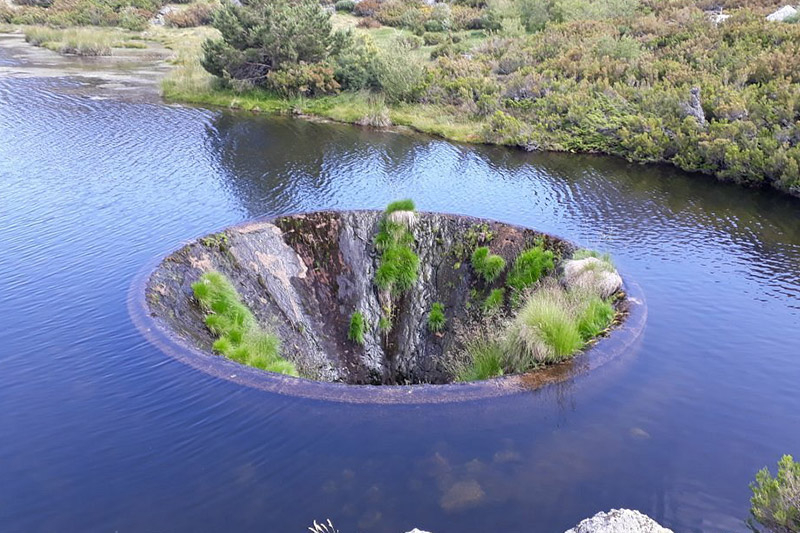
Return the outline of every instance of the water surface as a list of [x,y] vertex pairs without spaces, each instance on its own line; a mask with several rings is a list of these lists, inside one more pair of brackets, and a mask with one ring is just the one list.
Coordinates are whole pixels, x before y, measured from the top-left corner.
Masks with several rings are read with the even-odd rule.
[[[0,295],[0,531],[212,531],[301,532],[314,520],[332,519],[342,533],[405,531],[416,526],[436,532],[538,531],[560,532],[602,509],[637,508],[677,531],[745,531],[750,483],[756,471],[787,453],[800,454],[800,202],[769,192],[749,191],[664,167],[643,167],[608,158],[519,152],[342,126],[169,106],[143,99],[96,97],[96,83],[76,77],[0,74]],[[174,361],[146,342],[129,320],[126,305],[128,286],[142,267],[184,240],[252,217],[331,208],[379,208],[399,197],[413,197],[420,209],[461,213],[531,226],[612,253],[623,274],[639,281],[649,304],[648,326],[638,351],[589,376],[533,393],[463,404],[412,406],[347,405],[279,396],[216,379]],[[13,64],[17,74],[27,61],[0,49],[0,64]]]

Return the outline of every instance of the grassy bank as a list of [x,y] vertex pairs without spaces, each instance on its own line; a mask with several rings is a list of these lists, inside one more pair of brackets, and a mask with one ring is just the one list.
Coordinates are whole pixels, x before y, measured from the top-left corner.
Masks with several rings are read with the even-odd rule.
[[113,48],[133,48],[142,49],[147,47],[138,33],[118,29],[106,28],[84,27],[61,29],[42,26],[30,26],[23,29],[26,41],[35,46],[39,46],[63,54],[72,54],[84,56],[103,56],[112,55]]

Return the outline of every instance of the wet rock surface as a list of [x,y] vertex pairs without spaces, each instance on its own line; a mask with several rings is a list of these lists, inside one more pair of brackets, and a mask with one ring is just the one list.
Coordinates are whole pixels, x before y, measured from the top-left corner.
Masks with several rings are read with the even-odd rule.
[[[381,211],[314,212],[252,222],[200,238],[167,257],[150,276],[146,286],[146,300],[151,314],[166,322],[173,333],[210,354],[213,337],[204,325],[204,314],[194,299],[191,284],[207,271],[216,270],[228,277],[261,324],[275,332],[282,339],[283,356],[293,361],[304,376],[323,381],[357,384],[393,384],[444,383],[453,380],[447,357],[461,348],[465,339],[458,332],[471,331],[481,323],[480,303],[491,288],[475,276],[468,259],[475,246],[487,245],[510,264],[520,252],[540,239],[559,256],[570,256],[575,247],[563,240],[525,228],[462,216],[420,213],[412,231],[420,264],[418,279],[411,289],[393,299],[393,323],[389,332],[378,326],[386,305],[373,281],[380,255],[373,242],[383,215]],[[444,303],[448,325],[440,334],[429,331],[427,320],[433,302]],[[347,338],[350,318],[356,310],[362,313],[367,325],[362,346]],[[502,277],[494,285],[502,286]]]

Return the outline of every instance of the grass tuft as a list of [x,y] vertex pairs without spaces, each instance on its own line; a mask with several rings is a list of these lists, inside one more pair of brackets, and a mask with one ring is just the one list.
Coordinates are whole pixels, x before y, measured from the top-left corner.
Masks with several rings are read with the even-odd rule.
[[491,254],[488,247],[484,246],[476,248],[472,255],[471,261],[474,270],[483,278],[486,283],[491,283],[497,279],[506,267],[506,261],[500,255]]
[[437,302],[433,304],[428,316],[428,327],[431,332],[436,333],[440,332],[445,328],[446,318],[444,311],[444,304]]
[[518,255],[510,272],[507,279],[507,285],[516,292],[520,293],[537,282],[540,278],[554,267],[554,255],[552,251],[544,249],[541,245],[537,245],[522,252]]
[[405,199],[392,202],[386,207],[385,212],[388,214],[398,211],[415,211],[415,205],[413,200],[409,199]]
[[603,332],[611,323],[615,314],[614,308],[610,301],[601,299],[598,295],[591,294],[581,297],[583,301],[579,304],[580,308],[577,319],[577,324],[579,332],[583,340],[587,341]]
[[396,296],[410,289],[416,283],[419,267],[419,258],[412,248],[415,240],[410,230],[411,223],[394,222],[390,219],[394,213],[407,212],[413,215],[413,202],[409,200],[401,200],[390,204],[387,208],[378,233],[375,238],[376,249],[382,253],[379,265],[375,274],[375,283],[379,289],[390,292]]
[[280,340],[276,335],[262,330],[249,309],[243,304],[237,291],[228,279],[220,273],[212,271],[204,274],[192,286],[195,297],[203,309],[209,312],[205,320],[205,324],[213,334],[219,337],[211,346],[214,351],[240,363],[270,371],[289,375],[298,376],[297,368],[290,362],[280,357]]
[[499,310],[502,306],[504,302],[505,294],[505,288],[498,288],[492,290],[485,300],[483,304],[483,312],[486,314],[492,314]]
[[365,321],[363,315],[360,311],[355,311],[351,317],[348,332],[348,339],[360,345],[364,345],[364,335],[366,328]]
[[463,382],[470,381],[484,380],[503,375],[503,370],[505,363],[505,354],[503,348],[500,343],[484,339],[480,339],[472,342],[467,346],[467,350],[470,356],[470,363],[458,369],[455,380]]

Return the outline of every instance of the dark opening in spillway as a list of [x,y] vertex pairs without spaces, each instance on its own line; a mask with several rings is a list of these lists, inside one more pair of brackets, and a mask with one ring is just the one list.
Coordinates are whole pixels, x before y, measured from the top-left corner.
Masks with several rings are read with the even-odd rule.
[[[458,380],[477,379],[549,367],[567,359],[559,337],[552,342],[540,315],[555,301],[562,306],[576,306],[577,294],[598,293],[597,301],[607,302],[613,312],[605,326],[585,334],[585,324],[574,322],[583,337],[573,351],[579,354],[624,321],[632,308],[618,275],[602,258],[576,254],[577,248],[567,241],[523,227],[464,216],[406,211],[391,213],[376,211],[318,212],[253,221],[193,241],[166,257],[144,281],[144,300],[149,316],[168,336],[211,358],[219,359],[214,328],[208,327],[209,308],[204,308],[191,286],[213,271],[227,279],[260,328],[280,339],[281,354],[305,379],[360,385],[443,384]],[[402,275],[393,270],[386,250],[403,240],[416,257],[415,274],[401,285]],[[487,347],[510,352],[496,370],[484,375],[476,367],[476,352]],[[526,264],[547,259],[534,279],[524,279]],[[392,245],[380,242],[388,228],[409,233],[393,237]]]

